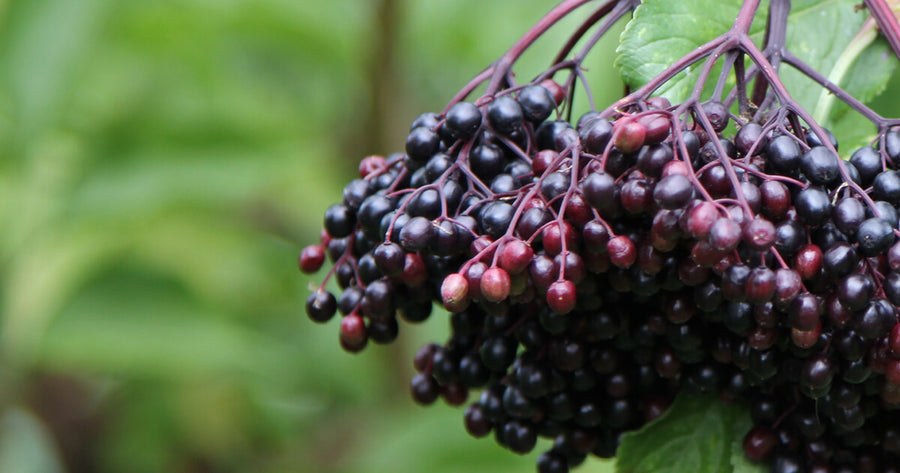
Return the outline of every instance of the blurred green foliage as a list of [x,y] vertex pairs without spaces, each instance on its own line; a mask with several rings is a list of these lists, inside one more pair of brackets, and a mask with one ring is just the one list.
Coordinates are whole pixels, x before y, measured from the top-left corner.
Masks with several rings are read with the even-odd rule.
[[[380,472],[531,471],[536,453],[522,458],[464,434],[460,409],[415,407],[406,392],[414,350],[424,342],[446,337],[446,318],[439,313],[427,324],[405,330],[397,347],[371,347],[360,357],[343,353],[337,343],[337,322],[318,327],[307,320],[301,309],[313,280],[295,270],[298,248],[317,240],[323,209],[340,198],[341,184],[351,179],[361,156],[400,150],[407,125],[420,111],[440,110],[453,93],[498,55],[553,5],[553,0],[435,2],[343,0],[149,0],[129,3],[106,0],[12,0],[0,4],[0,271],[0,472]],[[597,102],[608,103],[622,91],[611,65],[615,38],[613,34],[591,61]],[[525,78],[544,69],[565,34],[566,26],[523,60]],[[594,460],[580,471],[607,471],[608,465]]]
[[[444,340],[448,328],[443,313],[421,326],[403,327],[400,342],[391,347],[369,347],[360,357],[343,353],[337,343],[337,321],[321,327],[306,320],[302,306],[316,278],[298,274],[295,257],[302,246],[317,240],[323,210],[337,199],[363,155],[400,150],[408,124],[422,111],[440,111],[455,91],[486,66],[553,5],[554,0],[414,2],[410,0],[143,0],[11,0],[0,2],[0,326],[0,472],[383,472],[532,471],[536,453],[522,457],[500,450],[492,440],[471,440],[462,427],[462,410],[441,405],[426,409],[414,405],[407,394],[412,354],[423,342]],[[589,58],[589,75],[597,105],[611,103],[623,90],[612,65],[617,35],[614,31]],[[562,23],[523,58],[519,77],[528,78],[545,68],[576,19]],[[611,472],[608,463],[590,460],[579,472]],[[589,106],[581,95],[577,109]]]

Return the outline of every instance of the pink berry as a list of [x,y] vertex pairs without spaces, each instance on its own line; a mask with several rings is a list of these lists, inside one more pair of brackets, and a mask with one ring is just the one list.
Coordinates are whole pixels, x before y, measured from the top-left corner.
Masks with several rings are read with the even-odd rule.
[[501,268],[493,267],[483,273],[480,284],[482,294],[487,301],[495,302],[499,302],[507,298],[510,294],[511,282],[509,275],[506,271]]
[[469,293],[469,284],[466,278],[458,273],[454,273],[447,276],[444,280],[441,287],[441,295],[443,303],[446,309],[451,312],[460,312],[467,308],[470,302]]

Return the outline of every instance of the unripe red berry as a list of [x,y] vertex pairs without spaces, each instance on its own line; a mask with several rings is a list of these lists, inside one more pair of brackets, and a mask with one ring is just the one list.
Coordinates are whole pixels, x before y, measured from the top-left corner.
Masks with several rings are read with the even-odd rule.
[[360,178],[364,178],[373,172],[383,168],[386,164],[386,160],[384,157],[376,155],[372,155],[364,158],[360,161],[359,168],[359,174]]
[[574,309],[576,302],[576,289],[575,285],[572,281],[564,280],[559,280],[551,284],[547,292],[547,302],[550,309],[559,314],[565,314]]
[[298,258],[298,266],[303,273],[309,274],[317,272],[320,269],[324,262],[325,256],[324,248],[320,245],[307,245],[301,252]]
[[534,252],[530,245],[520,240],[511,240],[505,244],[500,254],[499,266],[511,274],[517,274],[527,269],[534,255]]
[[484,298],[491,302],[499,302],[505,299],[509,296],[511,287],[511,281],[508,273],[501,268],[493,267],[484,272],[482,276],[480,285],[482,294]]
[[441,295],[443,303],[446,309],[451,312],[460,312],[467,308],[470,302],[469,293],[469,285],[467,279],[459,273],[454,273],[447,276],[444,280],[441,287]]
[[342,347],[347,351],[352,353],[356,353],[362,350],[366,345],[368,340],[366,332],[365,324],[362,317],[357,314],[351,314],[346,316],[341,320],[340,335],[340,342]]
[[625,118],[615,122],[614,127],[614,146],[624,153],[631,153],[636,151],[643,146],[646,138],[647,128],[638,121]]

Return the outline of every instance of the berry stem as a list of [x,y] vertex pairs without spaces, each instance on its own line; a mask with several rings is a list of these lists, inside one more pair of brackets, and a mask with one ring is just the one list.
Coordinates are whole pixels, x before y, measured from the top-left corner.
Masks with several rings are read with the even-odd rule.
[[[769,8],[766,27],[766,34],[764,44],[764,52],[775,70],[778,71],[780,66],[782,52],[785,50],[787,22],[791,6],[791,0],[773,0]],[[768,82],[760,79],[755,82],[755,88],[753,94],[753,102],[759,104],[766,100],[768,88]]]
[[637,90],[618,100],[603,112],[601,116],[608,117],[613,116],[619,110],[636,101],[644,99],[650,96],[654,91],[691,65],[715,51],[730,35],[727,33],[695,49],[690,53],[677,61]]
[[[588,17],[570,37],[553,60],[551,64],[556,64],[562,62],[571,52],[586,33],[599,21],[612,12],[610,26],[616,22],[627,12],[634,8],[640,2],[633,0],[624,0],[622,1],[610,1],[604,4]],[[604,24],[600,29],[601,31],[610,28]],[[599,35],[595,33],[595,37],[603,34]],[[592,38],[592,42],[597,42]]]
[[900,122],[897,120],[888,120],[878,114],[854,97],[807,64],[788,51],[782,51],[784,61],[799,71],[825,88],[856,111],[880,127],[896,122]]
[[[493,73],[485,94],[492,95],[499,90],[507,74],[517,59],[542,35],[562,18],[566,16],[579,7],[592,0],[564,0],[543,17],[502,56],[493,65]],[[619,0],[610,0],[610,4],[617,4]]]
[[894,52],[895,57],[900,58],[900,24],[891,6],[886,0],[864,0],[864,3]]
[[[732,33],[736,32],[745,35],[749,34],[749,30],[757,10],[760,4],[760,0],[745,0],[738,14],[734,24],[731,30]],[[777,1],[773,3],[778,3]]]

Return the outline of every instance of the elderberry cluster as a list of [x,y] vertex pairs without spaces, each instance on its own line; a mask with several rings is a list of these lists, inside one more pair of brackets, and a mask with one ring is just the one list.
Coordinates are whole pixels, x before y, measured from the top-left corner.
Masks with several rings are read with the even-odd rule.
[[752,460],[769,462],[775,472],[895,471],[900,462],[900,399],[900,246],[897,242],[900,193],[900,132],[887,131],[873,147],[859,148],[846,163],[836,153],[838,143],[830,133],[816,134],[783,110],[758,123],[733,116],[716,100],[686,110],[658,97],[633,103],[609,117],[591,111],[574,123],[549,119],[566,94],[555,81],[546,80],[451,106],[445,114],[424,114],[413,122],[403,154],[366,157],[360,164],[360,177],[344,187],[343,201],[327,209],[321,243],[302,249],[299,262],[303,272],[317,272],[328,255],[341,293],[337,298],[321,286],[306,301],[307,314],[320,323],[341,312],[340,343],[345,350],[358,353],[370,341],[384,345],[398,337],[399,319],[415,323],[429,318],[437,301],[450,312],[451,335],[444,344],[428,344],[416,354],[411,389],[414,400],[427,405],[442,397],[448,404],[463,405],[472,389],[484,389],[465,411],[465,427],[474,437],[492,435],[499,444],[517,453],[531,452],[539,436],[553,440],[553,447],[538,458],[539,473],[564,472],[590,455],[613,457],[621,434],[661,415],[677,393],[710,393],[751,403],[755,426],[744,439],[745,452]]

